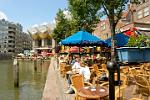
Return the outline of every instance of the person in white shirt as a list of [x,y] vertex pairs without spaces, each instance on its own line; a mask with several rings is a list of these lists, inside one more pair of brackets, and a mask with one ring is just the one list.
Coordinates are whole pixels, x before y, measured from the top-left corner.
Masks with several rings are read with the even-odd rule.
[[79,74],[83,74],[84,78],[84,80],[85,82],[89,82],[91,73],[90,74],[90,70],[87,64],[83,62],[82,62],[81,66],[82,66],[80,70]]
[[72,71],[78,73],[79,73],[81,67],[80,64],[80,59],[78,58],[76,58],[76,60],[72,67]]
[[[81,67],[80,64],[80,58],[76,58],[75,61],[75,62],[72,67],[72,71],[76,73],[79,73]],[[71,83],[71,74],[67,74],[66,76],[68,88],[69,89],[65,92],[68,93],[72,93],[73,89],[70,87]]]

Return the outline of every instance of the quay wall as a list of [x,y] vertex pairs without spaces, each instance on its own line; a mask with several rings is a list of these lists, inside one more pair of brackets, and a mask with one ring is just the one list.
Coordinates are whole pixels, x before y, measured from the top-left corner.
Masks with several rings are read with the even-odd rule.
[[12,57],[12,55],[3,53],[0,53],[0,60],[5,60],[13,58]]
[[46,81],[43,93],[42,100],[66,100],[66,98],[64,92],[63,83],[61,79],[57,65],[57,60],[54,56],[53,58],[52,56],[50,65],[49,67]]

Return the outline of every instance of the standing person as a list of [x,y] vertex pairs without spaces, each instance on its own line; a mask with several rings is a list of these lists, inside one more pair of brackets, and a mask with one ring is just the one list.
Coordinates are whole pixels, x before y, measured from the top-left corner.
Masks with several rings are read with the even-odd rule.
[[84,82],[89,82],[91,73],[90,74],[90,70],[87,63],[82,62],[81,64],[81,68],[79,74],[83,74],[84,78]]

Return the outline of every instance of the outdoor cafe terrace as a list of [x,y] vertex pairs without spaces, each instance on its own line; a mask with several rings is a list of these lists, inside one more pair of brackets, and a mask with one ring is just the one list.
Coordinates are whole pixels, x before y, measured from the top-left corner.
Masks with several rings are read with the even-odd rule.
[[[96,57],[90,56],[86,54],[87,55],[82,55],[78,51],[79,55],[77,56],[73,55],[72,54],[70,58],[70,53],[67,55],[62,56],[60,55],[56,57],[58,62],[57,62],[53,65],[57,71],[58,74],[53,75],[55,76],[58,75],[63,85],[63,91],[61,88],[62,94],[66,94],[65,95],[66,100],[110,100],[111,96],[114,96],[115,100],[150,100],[150,62],[145,63],[131,64],[122,65],[117,67],[116,68],[113,74],[110,70],[106,64],[110,59],[107,59],[110,57],[101,57],[103,56]],[[79,51],[81,50],[82,52],[82,47],[89,46],[101,46],[101,47],[105,46],[110,47],[111,45],[110,40],[109,38],[106,42],[96,37],[85,31],[80,31],[65,39],[60,42],[60,45],[69,46],[77,46],[79,47]],[[79,72],[79,66],[77,70],[73,70],[73,63],[72,65],[73,60],[77,60],[76,61],[80,67],[86,66],[86,70],[89,69],[90,73],[90,77],[88,81],[86,80],[85,82],[85,77],[84,72],[82,73]],[[115,37],[123,37],[122,39],[128,40],[129,38],[124,35],[125,34],[120,33]],[[115,86],[115,92],[109,90],[113,90],[111,86]],[[71,88],[73,92],[67,91],[69,86],[69,88],[70,89]],[[113,79],[112,79],[114,75],[114,81],[112,81]],[[122,44],[120,45],[124,45],[126,44]],[[75,59],[78,58],[78,60]],[[88,61],[91,60],[93,61]],[[50,61],[53,62],[55,61]]]
[[[49,98],[55,97],[54,93],[56,93],[56,96],[58,100],[109,100],[109,90],[109,80],[99,80],[99,79],[103,74],[104,73],[109,76],[109,75],[108,71],[106,67],[106,63],[94,63],[90,66],[89,67],[91,73],[94,72],[96,74],[92,76],[92,73],[90,79],[90,81],[85,83],[84,85],[83,76],[78,73],[73,72],[71,69],[71,65],[66,63],[65,61],[60,63],[58,63],[59,66],[57,66],[57,62],[56,58],[54,56],[51,61],[52,62],[50,68],[49,67],[50,80],[49,78],[50,83],[49,82],[46,86],[50,87],[51,88],[51,89],[50,93],[47,93],[48,96],[49,94]],[[134,65],[132,64],[124,66],[120,66],[120,76],[121,84],[115,86],[115,100],[150,100],[150,62],[148,63],[142,63]],[[74,92],[70,93],[66,93],[66,91],[68,88],[67,79],[66,75],[71,75],[71,85]],[[117,75],[115,72],[114,77],[115,75],[115,80],[117,80]],[[44,98],[41,100],[52,100],[50,99],[44,99]],[[47,88],[46,92],[50,89],[46,87],[44,88]],[[60,99],[62,95],[63,99]],[[53,75],[53,71],[55,72]],[[46,84],[48,82],[47,80]],[[49,84],[50,84],[52,85],[50,86]],[[52,89],[55,88],[57,89]],[[56,84],[55,82],[56,80]],[[56,92],[57,90],[57,94]]]

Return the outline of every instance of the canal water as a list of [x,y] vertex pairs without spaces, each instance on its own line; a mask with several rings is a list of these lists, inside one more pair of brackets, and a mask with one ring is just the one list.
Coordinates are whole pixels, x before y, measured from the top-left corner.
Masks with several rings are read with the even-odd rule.
[[1,60],[0,63],[0,100],[41,100],[44,87],[46,79],[48,69],[50,62],[50,60],[45,61],[43,62],[39,60],[37,63],[37,71],[34,70],[34,62],[32,61],[19,61],[19,88],[15,88],[14,86],[13,73],[13,61],[9,60]]

